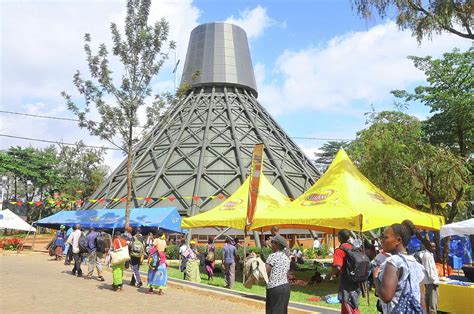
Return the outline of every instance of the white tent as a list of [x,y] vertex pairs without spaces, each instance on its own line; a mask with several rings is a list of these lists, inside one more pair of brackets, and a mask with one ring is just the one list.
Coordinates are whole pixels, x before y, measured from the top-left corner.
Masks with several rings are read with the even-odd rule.
[[36,229],[14,213],[12,212],[8,209],[5,210],[1,211],[0,212],[0,228],[9,229],[22,230],[27,231],[36,232]]
[[467,235],[474,234],[474,218],[466,220],[441,226],[440,233],[440,237],[443,238],[448,236],[457,235]]

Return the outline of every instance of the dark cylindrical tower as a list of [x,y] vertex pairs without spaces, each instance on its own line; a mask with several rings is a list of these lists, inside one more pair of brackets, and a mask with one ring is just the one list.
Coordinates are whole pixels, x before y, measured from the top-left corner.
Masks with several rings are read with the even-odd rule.
[[238,26],[226,23],[210,23],[197,26],[191,33],[182,79],[182,83],[186,82],[193,87],[204,86],[214,86],[223,85],[243,87],[247,89],[256,97],[257,95],[257,88],[246,34],[244,30]]

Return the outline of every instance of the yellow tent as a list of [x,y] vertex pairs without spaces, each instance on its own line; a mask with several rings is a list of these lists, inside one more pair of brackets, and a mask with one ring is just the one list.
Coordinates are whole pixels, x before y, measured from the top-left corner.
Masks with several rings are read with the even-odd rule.
[[283,228],[292,228],[321,230],[321,227],[340,229],[344,228],[356,231],[365,231],[389,225],[395,223],[400,223],[405,219],[411,219],[416,226],[439,230],[444,221],[443,217],[429,214],[416,210],[393,199],[378,188],[362,175],[349,158],[342,148],[328,169],[320,179],[306,192],[295,200],[288,206],[284,208],[271,208],[265,216],[255,217],[250,229],[260,230],[272,225],[278,225]]
[[[212,209],[202,213],[182,220],[182,228],[219,227],[229,227],[244,230],[246,222],[246,220],[249,188],[250,176],[238,189],[237,191],[221,204]],[[290,203],[289,199],[278,191],[268,180],[262,173],[260,181],[259,192],[257,199],[256,209],[254,219],[261,217],[265,218],[268,212],[273,212],[273,208],[280,208],[286,206]]]

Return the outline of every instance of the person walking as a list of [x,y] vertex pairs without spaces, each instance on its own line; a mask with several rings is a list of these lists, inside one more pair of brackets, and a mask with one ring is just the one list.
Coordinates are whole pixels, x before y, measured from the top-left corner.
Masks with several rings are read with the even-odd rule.
[[423,283],[425,287],[425,298],[426,312],[430,314],[436,314],[438,306],[438,291],[439,279],[437,270],[434,258],[434,252],[436,247],[434,243],[429,243],[425,246],[425,250],[418,252],[415,256],[422,265],[424,269],[424,275]]
[[164,232],[162,230],[158,230],[156,233],[156,237],[153,242],[153,244],[157,249],[160,252],[164,252],[167,246],[166,240],[166,236]]
[[346,314],[359,314],[360,312],[358,308],[360,291],[359,284],[354,282],[349,279],[346,272],[347,262],[347,255],[344,249],[351,250],[353,249],[353,245],[349,243],[350,235],[350,231],[346,229],[341,229],[338,234],[338,239],[341,244],[335,251],[333,261],[331,276],[331,278],[340,277],[338,293],[338,298],[341,304],[341,313]]
[[150,256],[148,260],[149,269],[148,274],[148,283],[149,289],[147,293],[153,293],[153,289],[158,289],[158,294],[160,295],[164,294],[163,290],[166,288],[167,282],[167,269],[168,265],[167,265],[165,252],[159,252],[155,246],[150,249]]
[[148,254],[149,250],[153,247],[154,237],[152,232],[149,232],[145,240],[144,239],[145,251],[145,255],[148,259]]
[[214,271],[215,263],[215,247],[214,242],[212,238],[210,238],[207,245],[206,246],[206,252],[205,265],[208,276],[208,280],[213,280]]
[[190,240],[190,246],[183,254],[183,256],[186,260],[185,281],[186,280],[193,282],[197,282],[199,283],[201,281],[199,268],[200,264],[200,261],[198,257],[198,252],[196,248],[196,243],[193,239],[191,242]]
[[225,288],[233,289],[235,281],[235,260],[237,255],[237,251],[230,238],[226,238],[224,246],[222,250],[223,258],[223,263],[225,275]]
[[141,228],[136,228],[130,244],[130,263],[133,273],[131,278],[130,285],[135,286],[138,288],[142,286],[143,284],[141,279],[139,267],[144,257],[145,250],[144,239],[143,235],[141,233]]
[[[73,259],[72,248],[68,241],[66,240],[65,246],[65,250],[64,253],[66,257],[65,256],[65,260],[64,265],[70,265],[70,264]],[[70,236],[75,229],[75,226],[71,226],[67,231],[66,234],[66,238],[68,240]]]
[[[125,266],[125,262],[122,262],[122,263],[115,265],[112,266],[113,282],[113,286],[112,286],[114,291],[122,291],[123,283],[123,273]],[[119,231],[115,231],[113,241],[113,249],[116,250],[127,246],[127,243],[125,239],[121,236],[121,232]]]
[[54,243],[55,247],[55,260],[59,261],[62,259],[64,246],[65,246],[66,239],[65,230],[65,226],[61,225],[59,230],[57,231]]
[[415,232],[412,221],[406,220],[399,224],[393,224],[384,230],[382,241],[383,251],[391,254],[381,266],[373,269],[374,281],[376,292],[380,300],[381,309],[383,313],[423,313],[424,303],[424,296],[420,293],[421,289],[420,286],[424,278],[423,267],[416,260],[414,256],[407,254],[406,249],[411,237]]
[[81,258],[82,258],[79,247],[79,241],[82,235],[81,227],[78,223],[75,227],[75,229],[71,234],[67,241],[71,246],[72,248],[73,258],[74,262],[74,266],[72,270],[72,274],[75,275],[77,274],[78,277],[82,277],[81,262]]
[[269,277],[266,292],[266,314],[286,314],[288,311],[288,307],[290,295],[290,288],[288,280],[288,274],[290,267],[290,260],[284,251],[287,246],[287,242],[285,238],[280,235],[276,235],[272,237],[271,242],[272,253],[268,257],[266,261],[266,270]]
[[185,238],[182,238],[180,242],[179,253],[180,264],[179,265],[180,271],[183,272],[183,278],[185,281],[186,277],[186,271],[185,273],[186,268],[186,264],[187,260],[184,256],[184,254],[188,249],[188,245],[187,247]]
[[87,238],[88,254],[88,268],[87,279],[91,279],[93,274],[94,268],[98,269],[97,270],[98,278],[101,281],[105,281],[102,275],[102,265],[100,259],[100,254],[97,250],[97,238],[99,234],[93,227],[91,227],[86,237]]

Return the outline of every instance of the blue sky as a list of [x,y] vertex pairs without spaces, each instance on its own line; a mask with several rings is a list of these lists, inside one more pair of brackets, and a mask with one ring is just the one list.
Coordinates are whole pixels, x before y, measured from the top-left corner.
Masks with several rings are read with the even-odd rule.
[[[365,118],[363,113],[369,111],[372,104],[377,110],[392,109],[394,100],[389,91],[395,89],[410,89],[425,82],[424,76],[406,59],[407,55],[428,55],[439,56],[455,47],[467,49],[471,42],[446,33],[418,44],[408,31],[400,31],[391,20],[363,21],[353,11],[349,0],[293,1],[276,0],[270,1],[218,1],[164,0],[153,1],[151,17],[154,21],[163,16],[170,21],[172,38],[178,45],[177,58],[181,59],[180,73],[184,60],[190,31],[199,24],[216,21],[228,21],[239,25],[247,31],[257,81],[260,103],[267,109],[290,136],[328,138],[354,138],[357,131],[364,127]],[[85,70],[82,38],[85,32],[91,32],[94,42],[110,43],[109,23],[116,22],[121,26],[125,12],[125,1],[1,1],[1,86],[0,109],[4,110],[52,116],[72,117],[59,94],[62,89],[74,94],[71,78],[76,69]],[[82,139],[86,144],[111,146],[80,129],[72,122],[48,120],[0,114],[0,134],[4,134],[66,142],[74,142]],[[173,86],[172,60],[153,83],[154,91],[172,90]],[[15,145],[40,147],[47,144],[0,137],[0,150]],[[314,140],[295,140],[310,157],[325,142]],[[413,105],[406,112],[421,118],[427,117],[428,110],[420,105]],[[122,158],[121,154],[110,152],[105,159],[112,169]]]

